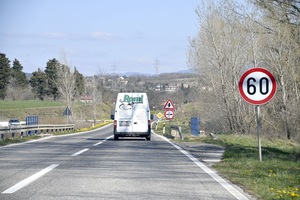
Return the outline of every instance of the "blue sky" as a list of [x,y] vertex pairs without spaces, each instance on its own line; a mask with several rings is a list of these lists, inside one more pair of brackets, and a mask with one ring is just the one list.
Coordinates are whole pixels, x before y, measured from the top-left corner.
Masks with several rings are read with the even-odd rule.
[[116,73],[131,72],[139,72],[155,74],[155,59],[159,60],[159,73],[172,72],[188,69],[187,58],[187,53],[189,45],[189,37],[193,37],[197,34],[198,22],[195,11],[198,5],[197,0],[87,0],[0,0],[0,52],[4,53],[12,61],[16,58],[22,63],[24,72],[33,72],[39,68],[44,69],[48,60],[54,58],[61,60],[62,55],[66,54],[69,66],[76,66],[80,73],[87,75],[102,73],[111,73],[114,65]]

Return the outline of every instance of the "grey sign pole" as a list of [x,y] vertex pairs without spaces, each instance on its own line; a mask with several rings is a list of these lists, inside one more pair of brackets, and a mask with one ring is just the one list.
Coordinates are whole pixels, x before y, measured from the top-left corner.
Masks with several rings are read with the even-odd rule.
[[262,161],[262,157],[261,142],[261,122],[260,109],[260,105],[256,105],[255,108],[256,117],[257,127],[258,143],[259,159],[261,163]]
[[65,108],[63,115],[66,116],[66,122],[68,125],[69,121],[69,116],[72,115],[71,111],[68,106],[67,108],[66,106],[66,110]]
[[262,161],[261,138],[261,127],[262,125],[260,113],[260,105],[266,104],[268,102],[272,99],[276,92],[276,81],[274,76],[267,70],[263,68],[252,68],[245,72],[240,79],[239,84],[239,91],[243,99],[249,103],[255,105],[255,110],[257,126],[258,142],[259,158],[260,162]]

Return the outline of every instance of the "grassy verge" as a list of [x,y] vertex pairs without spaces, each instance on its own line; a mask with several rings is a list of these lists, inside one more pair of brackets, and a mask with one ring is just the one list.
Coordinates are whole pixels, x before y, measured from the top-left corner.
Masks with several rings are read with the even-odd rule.
[[98,128],[102,127],[111,123],[110,121],[105,121],[100,123],[93,125],[95,126],[86,127],[74,130],[75,131],[61,132],[54,132],[53,135],[60,135],[71,134],[75,133],[88,131],[97,129]]
[[[258,154],[257,136],[229,134],[220,134],[218,140],[214,140],[210,137],[192,137],[186,132],[185,137],[183,141],[212,143],[226,147],[223,161],[213,166],[218,171],[224,176],[232,182],[244,188],[249,193],[260,199],[269,200],[273,200],[277,199],[284,200],[293,200],[300,199],[300,144],[292,141],[276,139],[262,139],[262,162],[259,161]],[[162,134],[162,122],[158,127],[157,133]],[[169,126],[166,121],[166,136],[169,132]]]
[[39,139],[40,137],[41,136],[34,135],[33,136],[29,136],[20,138],[16,138],[12,139],[11,138],[7,138],[4,140],[0,140],[0,146],[3,146],[16,143],[20,143],[36,139]]
[[259,163],[257,142],[256,137],[252,136],[238,135],[219,135],[220,139],[218,140],[213,140],[207,137],[200,139],[201,141],[221,145],[226,147],[223,162],[222,162],[213,166],[224,175],[232,182],[236,184],[241,185],[250,193],[261,199],[268,200],[280,199],[285,200],[289,200],[300,199],[300,145],[290,141],[276,139],[272,140],[262,139],[262,155],[263,161]]

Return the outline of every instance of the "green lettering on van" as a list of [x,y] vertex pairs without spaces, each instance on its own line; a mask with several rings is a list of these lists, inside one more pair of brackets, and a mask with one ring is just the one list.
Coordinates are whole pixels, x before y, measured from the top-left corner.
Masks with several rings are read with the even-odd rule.
[[124,98],[123,102],[124,100],[124,102],[133,103],[143,103],[143,95],[140,96],[142,97],[130,97],[129,95],[125,95]]

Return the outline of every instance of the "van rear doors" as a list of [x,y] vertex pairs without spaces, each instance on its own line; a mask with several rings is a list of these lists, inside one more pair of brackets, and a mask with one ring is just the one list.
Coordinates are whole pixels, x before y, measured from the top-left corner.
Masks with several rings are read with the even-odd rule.
[[116,100],[116,105],[114,119],[114,138],[118,140],[118,137],[134,136],[146,137],[149,141],[150,139],[151,130],[150,123],[150,111],[147,97],[147,93],[119,93]]

